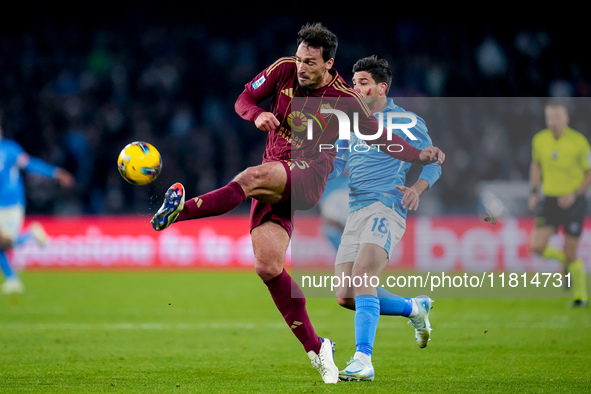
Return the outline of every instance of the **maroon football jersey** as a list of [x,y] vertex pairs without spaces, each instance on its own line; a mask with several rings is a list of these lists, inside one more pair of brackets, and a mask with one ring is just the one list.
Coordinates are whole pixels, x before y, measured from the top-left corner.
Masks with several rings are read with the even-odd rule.
[[[321,145],[332,145],[338,138],[339,127],[337,117],[330,114],[320,114],[322,108],[338,109],[348,114],[357,113],[359,130],[363,134],[372,135],[383,128],[373,115],[362,96],[345,82],[334,68],[328,71],[332,77],[328,84],[318,89],[301,88],[297,80],[297,69],[295,57],[285,57],[278,60],[259,74],[250,82],[245,85],[245,89],[236,102],[235,110],[244,119],[254,122],[259,115],[266,111],[257,105],[267,99],[272,99],[270,110],[281,124],[268,134],[263,162],[283,160],[300,157],[314,159],[321,155],[329,155],[333,161],[337,151],[333,149],[320,149]],[[409,144],[401,138],[394,134],[391,141],[388,141],[385,130],[381,137],[371,143],[394,143],[404,146],[401,152],[385,152],[401,160],[413,162],[418,162],[419,150]],[[318,124],[312,138],[308,138],[306,123],[312,119]]]

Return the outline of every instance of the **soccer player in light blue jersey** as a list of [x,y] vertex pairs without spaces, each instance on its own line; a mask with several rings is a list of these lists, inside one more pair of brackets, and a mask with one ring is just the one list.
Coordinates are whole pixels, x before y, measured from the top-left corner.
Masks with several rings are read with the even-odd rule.
[[[351,133],[351,140],[339,140],[339,151],[332,176],[337,176],[346,163],[349,169],[349,213],[336,258],[335,275],[340,278],[349,277],[378,277],[387,265],[393,249],[405,232],[407,211],[418,209],[419,197],[433,185],[442,174],[439,162],[423,166],[418,180],[410,187],[405,187],[406,175],[412,165],[393,158]],[[425,348],[429,339],[431,328],[428,315],[434,301],[427,296],[406,298],[393,294],[382,287],[373,287],[367,280],[353,282],[342,281],[342,286],[336,289],[336,296],[340,305],[356,311],[354,321],[355,327],[356,351],[348,365],[340,374],[341,380],[374,380],[375,374],[371,359],[379,315],[407,316],[415,329],[415,338],[419,348]],[[359,60],[353,67],[353,83],[355,88],[362,93],[375,116],[387,126],[388,114],[392,117],[391,123],[408,123],[415,117],[416,125],[407,129],[417,140],[412,139],[399,128],[392,131],[419,149],[432,145],[424,120],[396,105],[387,95],[392,79],[390,68],[386,60],[371,56]]]
[[25,209],[25,197],[24,186],[21,174],[21,170],[54,178],[64,187],[70,187],[75,183],[71,174],[63,169],[51,165],[37,158],[29,156],[16,141],[3,137],[3,131],[0,123],[0,269],[5,279],[1,289],[2,293],[20,293],[24,291],[24,287],[17,273],[11,265],[7,256],[8,252],[14,247],[33,238],[42,244],[46,241],[46,235],[39,224],[32,224],[27,231],[22,231]]

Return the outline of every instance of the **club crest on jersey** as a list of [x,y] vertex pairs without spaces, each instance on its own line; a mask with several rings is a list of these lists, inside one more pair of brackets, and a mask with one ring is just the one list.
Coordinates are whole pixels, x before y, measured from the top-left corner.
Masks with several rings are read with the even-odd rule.
[[306,115],[299,111],[292,111],[288,116],[287,120],[289,125],[294,132],[301,132],[305,130],[306,130],[307,120],[308,122]]
[[[312,128],[315,123],[320,129],[322,132],[328,128],[326,119],[322,115],[315,111],[304,106],[303,110],[307,110],[306,112],[298,111],[292,111],[288,116],[287,121],[291,128],[295,132],[302,132],[308,129],[308,134],[311,133]],[[313,122],[309,121],[313,119]]]
[[259,79],[252,83],[252,86],[255,90],[262,85],[265,81],[266,80],[264,75],[259,78]]

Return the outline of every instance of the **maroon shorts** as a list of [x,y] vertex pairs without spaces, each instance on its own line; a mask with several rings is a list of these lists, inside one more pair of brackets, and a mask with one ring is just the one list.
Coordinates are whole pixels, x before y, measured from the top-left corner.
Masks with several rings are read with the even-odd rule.
[[274,221],[281,225],[291,238],[293,227],[293,215],[296,210],[309,210],[318,204],[324,192],[328,175],[332,170],[332,163],[331,158],[324,158],[322,156],[320,160],[307,160],[305,159],[285,160],[280,161],[284,166],[287,173],[287,181],[281,202],[275,204],[263,203],[253,199],[252,202],[250,216],[250,231],[268,221]]

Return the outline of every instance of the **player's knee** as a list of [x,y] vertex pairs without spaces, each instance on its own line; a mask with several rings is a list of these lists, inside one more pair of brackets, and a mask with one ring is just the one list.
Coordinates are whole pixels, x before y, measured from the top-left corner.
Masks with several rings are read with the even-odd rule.
[[269,256],[265,257],[255,257],[255,271],[260,278],[264,281],[267,281],[281,274],[283,270],[283,265],[281,259],[273,258]]
[[240,173],[235,177],[234,181],[240,184],[240,185],[245,189],[247,196],[249,192],[261,187],[266,177],[266,170],[261,166],[255,166],[253,167],[249,167]]
[[546,247],[546,245],[542,243],[533,241],[535,242],[531,242],[530,246],[530,250],[534,253],[539,254],[537,255],[542,255]]
[[13,240],[8,238],[2,237],[0,237],[0,250],[2,251],[6,251],[12,248],[13,246]]

